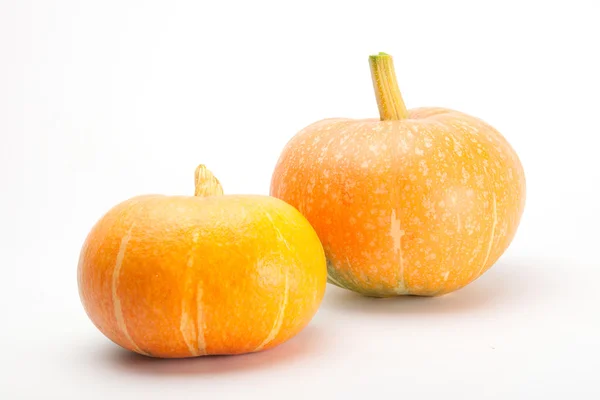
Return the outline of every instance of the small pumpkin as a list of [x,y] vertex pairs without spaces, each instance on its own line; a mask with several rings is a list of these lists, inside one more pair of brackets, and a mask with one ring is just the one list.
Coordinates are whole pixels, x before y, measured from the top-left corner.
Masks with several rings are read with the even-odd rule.
[[515,235],[525,205],[525,175],[517,154],[501,134],[485,122],[463,113],[443,108],[419,108],[407,110],[398,88],[391,56],[382,53],[370,57],[371,72],[381,119],[327,119],[308,126],[291,139],[282,152],[272,177],[271,195],[286,201],[303,213],[315,228],[325,249],[330,283],[371,296],[419,295],[430,296],[445,294],[463,287],[483,274],[505,251]]
[[196,196],[168,196],[154,195],[135,197],[114,207],[93,227],[82,248],[78,269],[78,281],[81,299],[88,316],[101,332],[114,342],[125,348],[147,356],[174,358],[219,354],[240,354],[271,348],[293,337],[309,323],[323,298],[326,281],[326,264],[323,250],[316,233],[304,217],[293,207],[274,197],[249,195],[224,195],[220,183],[204,166],[199,166],[196,172]]

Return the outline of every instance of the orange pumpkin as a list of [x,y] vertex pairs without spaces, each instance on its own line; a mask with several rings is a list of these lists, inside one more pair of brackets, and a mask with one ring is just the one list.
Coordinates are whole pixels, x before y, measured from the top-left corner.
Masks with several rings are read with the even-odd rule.
[[110,339],[125,348],[141,354],[157,357],[187,357],[214,354],[240,354],[271,348],[293,337],[309,323],[323,298],[326,282],[326,264],[323,250],[316,233],[304,217],[294,208],[278,199],[266,196],[234,195],[222,196],[221,184],[201,165],[196,171],[196,196],[174,197],[155,195],[136,197],[115,206],[94,226],[82,248],[78,270],[78,284],[83,305],[92,322]]
[[391,56],[381,53],[370,58],[371,71],[381,119],[327,119],[308,126],[296,135],[285,147],[272,176],[271,194],[291,204],[307,217],[319,235],[327,256],[329,282],[367,295],[382,297],[398,295],[441,295],[461,288],[474,280],[490,268],[508,247],[516,232],[525,204],[525,176],[517,154],[501,134],[483,121],[460,112],[441,108],[406,109],[397,85]]

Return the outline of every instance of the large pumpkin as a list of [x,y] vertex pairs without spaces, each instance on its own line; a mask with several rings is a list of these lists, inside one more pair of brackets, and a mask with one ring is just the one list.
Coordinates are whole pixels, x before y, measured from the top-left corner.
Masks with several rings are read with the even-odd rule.
[[295,206],[314,226],[324,246],[328,262],[329,282],[367,295],[377,296],[412,295],[440,295],[463,287],[489,269],[508,247],[516,232],[525,204],[525,176],[517,154],[499,132],[481,120],[457,111],[440,108],[406,109],[397,86],[391,56],[381,53],[370,58],[373,81],[380,112],[380,119],[327,119],[308,126],[296,135],[285,147],[272,176],[271,194]]
[[187,357],[211,354],[239,354],[271,348],[287,340],[299,332],[313,317],[323,297],[326,281],[326,266],[323,250],[315,231],[298,211],[281,200],[265,196],[222,195],[220,183],[201,165],[196,172],[196,196],[145,196],[133,198],[114,207],[94,226],[82,248],[78,271],[78,280],[81,298],[86,311],[93,322],[108,338],[125,348],[146,355],[157,357]]

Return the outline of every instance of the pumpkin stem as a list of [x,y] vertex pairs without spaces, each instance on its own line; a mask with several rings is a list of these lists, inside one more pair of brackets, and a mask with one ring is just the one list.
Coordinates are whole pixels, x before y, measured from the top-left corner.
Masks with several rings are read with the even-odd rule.
[[370,56],[369,60],[373,84],[379,110],[381,120],[398,120],[408,118],[408,113],[400,92],[396,78],[392,57],[385,53],[380,52],[379,54]]
[[195,173],[195,196],[203,197],[214,196],[218,196],[223,195],[223,189],[220,183],[216,177],[206,168],[206,166],[201,164],[196,168]]

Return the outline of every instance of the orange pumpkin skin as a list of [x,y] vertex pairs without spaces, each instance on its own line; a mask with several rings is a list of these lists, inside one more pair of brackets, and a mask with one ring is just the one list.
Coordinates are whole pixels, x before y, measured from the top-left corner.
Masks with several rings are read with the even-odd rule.
[[306,326],[316,312],[324,294],[326,279],[325,257],[317,235],[307,221],[297,210],[280,200],[265,196],[170,197],[153,195],[133,198],[114,207],[95,225],[82,248],[78,270],[78,279],[80,294],[85,310],[95,325],[110,339],[124,348],[149,356],[171,358],[218,354],[240,354],[271,348],[291,338]]
[[408,109],[408,118],[388,121],[375,120],[327,119],[309,126],[296,135],[285,147],[272,176],[271,194],[291,204],[307,217],[319,235],[327,256],[329,282],[368,295],[382,297],[407,294],[430,296],[445,294],[465,286],[490,268],[508,247],[516,232],[525,204],[525,180],[523,168],[515,152],[498,131],[480,120],[462,113],[442,108]]

